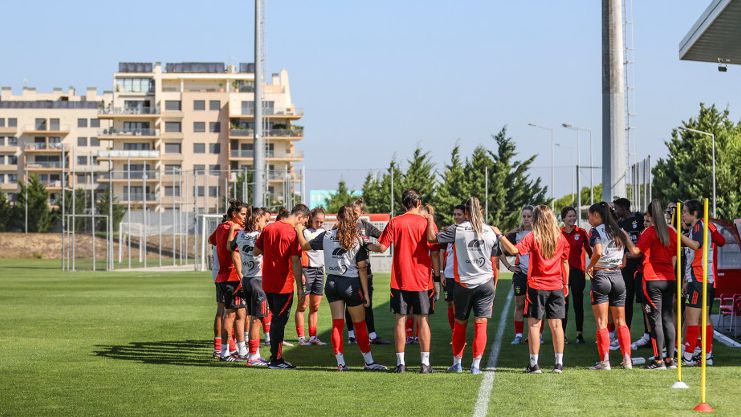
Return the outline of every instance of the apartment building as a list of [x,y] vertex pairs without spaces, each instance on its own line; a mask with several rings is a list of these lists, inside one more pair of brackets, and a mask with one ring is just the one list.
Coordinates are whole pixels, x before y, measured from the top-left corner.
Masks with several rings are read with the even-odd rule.
[[[73,90],[64,93],[60,90],[45,95],[26,88],[19,97],[5,87],[0,98],[0,173],[7,173],[0,182],[3,192],[17,193],[17,180],[27,171],[47,175],[41,178],[49,184],[50,201],[55,201],[61,183],[62,165],[71,173],[65,180],[68,184],[102,188],[110,185],[119,201],[132,207],[164,210],[186,201],[198,211],[214,211],[222,207],[225,196],[230,195],[240,175],[252,171],[254,152],[254,68],[252,64],[227,65],[221,63],[138,63],[119,63],[119,70],[113,75],[113,90],[98,97],[93,89],[88,89],[85,96],[75,96]],[[299,179],[295,163],[303,161],[303,154],[296,149],[296,142],[303,139],[303,127],[295,124],[304,114],[292,103],[287,70],[271,75],[264,88],[263,107],[266,148],[268,204],[286,202],[295,193]]]

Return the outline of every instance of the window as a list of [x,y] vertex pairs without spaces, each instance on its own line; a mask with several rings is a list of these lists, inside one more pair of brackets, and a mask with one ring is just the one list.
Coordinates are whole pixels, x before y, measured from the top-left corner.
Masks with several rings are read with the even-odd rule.
[[99,128],[100,126],[100,120],[98,119],[93,119],[95,118],[91,119],[90,120],[90,125],[88,125],[92,128]]
[[179,164],[166,164],[165,167],[165,173],[168,174],[177,174],[179,173],[181,169],[181,165]]
[[174,196],[180,196],[180,188],[179,184],[174,186],[165,186],[165,196],[171,197]]
[[179,143],[165,143],[165,153],[169,153],[178,154],[182,153],[181,150],[181,144]]
[[205,132],[205,122],[193,122],[193,131],[196,133],[201,133]]
[[[78,137],[77,140],[77,146],[83,147],[88,146],[88,142],[87,137]],[[79,119],[82,120],[86,120],[84,119]]]
[[150,78],[125,78],[121,79],[116,79],[116,91],[130,92],[149,93],[154,92],[154,80]]
[[4,118],[0,118],[0,127],[5,127],[5,120]]
[[214,111],[219,111],[221,106],[221,104],[219,100],[210,100],[209,103],[209,110]]
[[9,118],[8,117],[7,122],[8,127],[17,127],[17,118]]
[[220,122],[209,122],[209,131],[213,133],[218,133],[221,131],[220,126]]
[[46,119],[40,118],[36,118],[35,121],[35,130],[46,130],[47,128],[47,123]]
[[14,136],[10,137],[7,137],[7,146],[17,146],[18,144],[18,138]]
[[254,101],[242,101],[241,104],[241,114],[244,115],[253,115],[254,113]]
[[195,188],[195,194],[199,197],[203,197],[204,195],[204,186],[198,186],[196,187]]
[[54,118],[50,119],[50,130],[55,131],[59,131],[60,129],[60,120],[57,118]]
[[90,139],[89,146],[100,146],[100,142],[98,138],[96,137],[91,137]]
[[12,183],[17,182],[17,174],[7,174],[7,179],[9,183]]
[[0,174],[0,183],[5,183],[5,174]]
[[165,123],[165,131],[168,132],[181,132],[181,123],[179,122],[169,122],[169,121]]
[[10,165],[17,165],[18,161],[18,156],[14,155],[8,155],[8,162],[6,162]]
[[209,186],[209,197],[218,197],[218,187],[216,186]]
[[205,109],[205,100],[194,100],[193,105],[193,109],[196,111],[204,111]]
[[88,126],[88,120],[84,118],[78,118],[77,125],[78,128],[87,128]]
[[213,164],[209,165],[209,173],[211,174],[218,175],[220,171],[221,167],[219,164]]
[[149,143],[124,143],[123,145],[123,149],[126,150],[151,150],[151,144]]
[[199,174],[203,174],[205,171],[205,165],[200,164],[196,164],[195,166],[194,164],[194,172]]
[[84,184],[87,183],[86,176],[85,174],[77,174],[77,181],[78,185],[80,183]]
[[201,153],[199,154],[205,153],[205,144],[203,143],[194,143],[193,146],[193,152],[196,153]]
[[88,161],[88,157],[86,156],[78,156],[77,159],[77,164],[80,165],[87,165]]
[[181,111],[181,101],[177,100],[166,100],[165,103],[165,110],[170,111]]
[[220,144],[218,143],[213,143],[209,144],[209,153],[214,154],[219,154],[220,152]]

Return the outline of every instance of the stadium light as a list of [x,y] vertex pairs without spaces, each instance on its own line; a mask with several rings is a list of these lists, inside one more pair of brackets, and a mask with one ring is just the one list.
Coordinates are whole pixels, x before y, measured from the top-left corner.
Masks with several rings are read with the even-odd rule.
[[554,130],[553,128],[537,125],[533,123],[528,123],[528,126],[541,129],[547,130],[550,132],[551,152],[551,185],[550,189],[551,199],[551,209],[554,210],[555,208],[554,183],[555,185],[555,173],[554,166],[555,168],[554,155],[555,151],[554,134]]
[[713,217],[717,219],[716,204],[716,163],[715,150],[716,146],[715,141],[715,135],[712,133],[689,128],[681,126],[677,128],[686,131],[703,135],[710,136],[712,140],[712,188],[713,210]]

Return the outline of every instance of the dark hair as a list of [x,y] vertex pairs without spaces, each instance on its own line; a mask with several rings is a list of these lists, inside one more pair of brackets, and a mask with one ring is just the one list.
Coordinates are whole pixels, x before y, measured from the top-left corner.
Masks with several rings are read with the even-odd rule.
[[419,193],[414,189],[410,189],[403,190],[402,197],[402,205],[408,210],[415,208],[421,203],[421,197]]
[[246,207],[249,208],[250,206],[237,199],[230,199],[228,202],[228,206],[227,210],[222,219],[222,223],[231,219],[235,212],[237,212]]
[[629,211],[631,206],[631,201],[626,198],[618,198],[613,201],[613,204],[622,208],[627,211]]
[[314,222],[313,221],[317,215],[322,214],[322,215],[326,214],[325,210],[321,207],[317,207],[313,209],[312,209],[310,213],[310,216],[309,221],[312,222]]
[[690,214],[695,215],[696,218],[703,218],[704,214],[704,208],[700,201],[695,199],[691,199],[684,202],[684,204]]
[[266,213],[262,208],[258,207],[250,207],[249,213],[247,218],[245,222],[245,232],[251,232],[256,231],[256,224],[258,219]]
[[599,214],[605,227],[605,230],[608,235],[619,242],[622,247],[627,247],[627,240],[625,235],[617,222],[612,208],[608,203],[603,201],[604,202],[597,203],[589,207],[589,213],[595,213]]
[[658,199],[654,199],[648,206],[645,212],[650,215],[652,219],[653,225],[655,229],[659,239],[663,246],[669,246],[669,235],[668,228],[665,217],[664,217],[661,203]]
[[354,201],[350,204],[355,208],[360,208],[361,212],[364,211],[365,207],[364,199],[363,198],[359,198]]
[[301,204],[296,204],[298,205],[294,206],[290,213],[292,215],[298,215],[307,216],[307,218],[310,214],[310,210],[307,205]]
[[576,210],[575,208],[570,206],[565,206],[561,211],[561,218],[564,219],[568,213],[572,211],[576,212]]
[[276,221],[278,221],[287,218],[290,214],[290,213],[285,207],[281,207],[277,210],[276,217]]
[[336,237],[339,242],[341,247],[346,250],[350,250],[352,248],[358,243],[359,233],[357,225],[358,218],[355,214],[354,208],[351,203],[340,208],[337,214],[337,220],[336,229],[337,227]]
[[465,214],[466,206],[465,204],[458,204],[453,207],[453,211],[458,210],[459,210]]

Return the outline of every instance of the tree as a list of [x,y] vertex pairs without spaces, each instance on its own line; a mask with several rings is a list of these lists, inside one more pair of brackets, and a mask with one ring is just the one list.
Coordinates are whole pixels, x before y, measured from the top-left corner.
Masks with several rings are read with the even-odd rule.
[[28,182],[19,182],[20,187],[17,206],[20,211],[21,216],[25,216],[26,206],[28,215],[28,232],[46,232],[50,230],[52,217],[48,205],[48,195],[44,186],[37,175],[31,174],[28,179]]
[[0,192],[0,231],[7,231],[11,228],[11,224],[14,213],[14,207],[10,203],[8,199],[6,194]]
[[465,183],[465,170],[460,155],[460,146],[456,144],[451,153],[451,158],[449,163],[440,176],[440,183],[434,201],[438,223],[448,225],[453,223],[452,211],[454,206],[460,204],[466,197],[461,185]]
[[[109,189],[107,188],[100,192],[96,193],[97,200],[96,203],[96,210],[98,214],[109,216],[111,206],[112,204],[112,212],[113,218],[110,219],[113,232],[117,231],[118,226],[122,220],[124,215],[126,212],[126,208],[122,205],[118,203],[115,194],[113,197],[113,201],[110,203],[110,198],[111,194]],[[96,231],[105,231],[106,225],[106,221],[103,219],[96,221]]]
[[367,211],[373,213],[391,213],[391,182],[393,176],[395,201],[394,212],[399,212],[399,208],[403,184],[402,186],[403,172],[398,168],[398,164],[395,159],[392,159],[386,172],[379,178],[369,173],[366,177],[362,190],[363,197]]
[[[562,209],[567,206],[576,207],[576,194],[570,193],[559,198],[554,201],[554,209],[557,216],[559,216]],[[582,187],[581,194],[581,198],[582,206],[590,206],[590,196],[589,187]],[[594,191],[595,201],[597,202],[601,201],[602,189],[602,184],[598,184],[594,186]],[[584,216],[584,211],[581,215]]]
[[348,189],[346,182],[344,180],[340,180],[338,184],[338,188],[336,192],[331,194],[329,198],[325,199],[324,205],[325,209],[329,213],[336,213],[344,206],[351,203],[357,199],[356,195]]
[[396,188],[394,193],[398,195],[397,200],[400,210],[403,211],[401,204],[401,195],[404,189],[414,189],[419,192],[423,202],[427,203],[432,201],[436,192],[436,177],[435,165],[431,162],[430,152],[425,152],[418,146],[414,152],[411,160],[408,160],[408,167],[402,178],[402,187],[397,192]]
[[[671,201],[690,199],[709,198],[712,208],[712,139],[708,136],[675,129],[671,133],[672,138],[665,142],[669,152],[667,157],[659,159],[652,171],[653,175],[652,194],[665,204]],[[716,140],[716,180],[718,217],[731,220],[741,217],[741,193],[739,183],[741,176],[741,124],[730,120],[728,108],[720,112],[715,105],[708,107],[701,103],[697,119],[690,118],[682,123],[684,127],[715,134]]]

